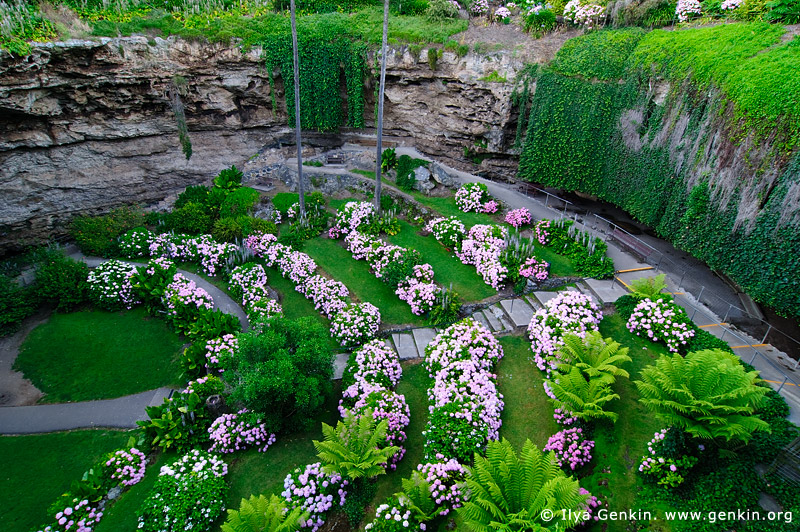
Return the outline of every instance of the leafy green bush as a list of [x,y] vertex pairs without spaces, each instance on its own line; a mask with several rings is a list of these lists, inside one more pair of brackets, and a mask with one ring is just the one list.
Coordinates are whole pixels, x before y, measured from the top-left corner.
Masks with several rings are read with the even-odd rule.
[[414,15],[416,16],[425,14],[429,4],[427,0],[390,0],[390,8],[394,14],[401,15]]
[[427,161],[421,159],[413,158],[407,155],[402,155],[398,158],[397,171],[397,177],[396,182],[399,187],[405,190],[412,190],[416,180],[414,170],[419,167],[428,165]]
[[283,215],[287,213],[290,207],[294,204],[299,202],[299,194],[295,193],[282,192],[276,194],[272,199],[273,207]]
[[163,450],[176,450],[181,452],[207,445],[208,441],[208,435],[207,430],[213,421],[203,401],[196,392],[175,394],[170,398],[165,398],[161,405],[145,407],[149,419],[137,422],[153,445],[159,447]]
[[457,18],[459,14],[458,9],[448,0],[429,0],[427,9],[425,13],[427,18],[432,21],[442,21],[448,19]]
[[388,148],[383,151],[381,158],[381,169],[384,173],[397,167],[397,159],[396,152],[395,148]]
[[694,336],[690,338],[685,346],[682,346],[681,352],[687,353],[709,349],[717,349],[733,353],[732,349],[725,341],[718,338],[704,329],[696,327],[694,329]]
[[21,324],[24,319],[34,314],[38,305],[35,287],[23,287],[19,285],[12,279],[4,275],[0,275],[0,337],[9,335],[19,330]]
[[199,204],[193,203],[189,203],[184,206],[173,211],[169,217],[169,226],[175,232],[193,235],[208,233],[211,227],[212,219],[205,207]]
[[230,217],[234,217],[248,214],[259,201],[260,195],[257,190],[247,187],[241,187],[229,193],[220,206],[219,215],[221,218]]
[[241,329],[241,325],[238,319],[234,315],[225,313],[218,309],[210,310],[203,308],[199,308],[194,321],[183,332],[191,341],[202,340],[208,340],[229,334],[238,333]]
[[214,178],[213,182],[214,188],[224,190],[231,192],[240,187],[243,174],[241,170],[237,169],[235,165],[223,170]]
[[147,265],[139,266],[136,272],[131,279],[132,288],[135,296],[145,307],[150,315],[155,315],[161,310],[162,306],[161,299],[168,285],[172,282],[177,269],[175,265],[171,261],[164,259],[151,259]]
[[122,207],[112,211],[107,215],[94,217],[88,216],[78,216],[71,222],[70,233],[83,253],[90,255],[105,257],[112,256],[116,251],[116,242],[118,237],[131,229],[144,225],[144,216],[140,209],[128,207]]
[[213,239],[219,242],[234,242],[242,239],[255,232],[259,232],[269,234],[278,234],[278,229],[274,222],[249,216],[239,216],[234,218],[230,217],[221,218],[214,223],[212,231]]
[[56,309],[60,311],[64,310],[68,311],[87,301],[88,295],[88,286],[87,281],[89,270],[86,264],[72,259],[64,255],[60,250],[51,249],[44,252],[42,257],[36,265],[36,296],[44,302],[55,305]]
[[383,270],[381,280],[392,287],[396,287],[408,277],[414,277],[414,266],[422,264],[421,254],[417,251],[412,249],[405,249],[402,253],[400,259],[389,263]]
[[627,294],[622,296],[615,301],[615,307],[621,318],[626,321],[629,319],[635,308],[641,300],[630,294]]
[[318,320],[309,317],[296,320],[273,318],[267,321],[262,333],[252,331],[239,336],[239,354],[233,360],[231,370],[226,372],[223,377],[231,387],[230,403],[264,414],[264,424],[270,432],[276,432],[283,428],[308,427],[332,391],[331,378],[333,374],[332,362],[333,358],[328,341],[328,332]]
[[771,10],[766,14],[766,19],[775,22],[780,22],[786,24],[795,24],[800,23],[800,0],[772,0],[765,5]]
[[207,205],[208,203],[210,188],[202,185],[188,186],[178,197],[174,205],[175,209],[181,208],[190,203],[195,203],[201,205]]
[[549,9],[542,9],[537,12],[532,12],[525,17],[524,22],[524,28],[526,32],[530,33],[537,38],[553,30],[557,25],[555,13]]

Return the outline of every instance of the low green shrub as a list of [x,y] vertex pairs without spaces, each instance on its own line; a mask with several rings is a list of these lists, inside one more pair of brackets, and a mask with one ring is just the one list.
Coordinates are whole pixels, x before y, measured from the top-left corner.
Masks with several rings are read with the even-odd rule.
[[24,319],[34,314],[38,305],[36,290],[35,286],[25,287],[19,285],[12,279],[4,275],[0,275],[0,337],[6,336],[14,333],[19,330],[21,324]]
[[389,148],[382,151],[381,162],[381,169],[384,173],[397,167],[397,162],[398,164],[395,148]]
[[192,341],[203,340],[208,340],[229,334],[238,333],[241,329],[241,324],[235,315],[225,313],[218,309],[210,310],[201,307],[196,314],[196,319],[184,330],[184,334]]
[[538,38],[551,31],[556,27],[557,23],[555,13],[549,9],[542,9],[537,12],[532,12],[524,18],[524,28],[526,32],[531,33],[534,37]]
[[214,223],[212,231],[213,239],[219,242],[235,242],[244,238],[256,232],[278,235],[278,228],[274,222],[250,216],[239,216],[234,218],[232,217],[221,218]]
[[425,14],[429,4],[428,0],[390,0],[390,8],[392,12],[397,15],[414,15],[416,16]]
[[214,178],[213,183],[214,188],[225,190],[229,192],[233,191],[241,186],[243,175],[242,171],[234,165],[229,168],[223,170]]
[[235,217],[249,214],[260,199],[260,195],[257,190],[247,187],[240,187],[228,194],[220,206],[219,213],[220,218],[231,217]]
[[397,171],[397,177],[396,182],[397,186],[405,190],[412,190],[416,181],[415,169],[422,166],[427,166],[428,162],[424,160],[411,157],[407,155],[402,155],[398,158]]
[[616,309],[622,319],[626,321],[630,318],[636,306],[637,306],[641,300],[630,294],[626,294],[618,298],[615,302]]
[[169,217],[169,225],[172,230],[178,233],[183,233],[192,235],[205,234],[210,231],[212,223],[212,218],[208,213],[208,209],[202,205],[195,203],[189,203],[178,209],[173,210]]
[[131,229],[144,225],[145,221],[143,212],[136,208],[122,207],[112,211],[108,214],[103,216],[78,216],[72,222],[70,228],[70,234],[84,254],[105,257],[111,257],[116,251],[116,243],[118,237]]
[[154,447],[158,447],[165,451],[170,450],[176,450],[182,452],[208,445],[208,429],[213,421],[210,416],[203,400],[196,392],[175,394],[170,398],[166,398],[161,405],[145,407],[149,419],[136,422],[144,431],[145,435]]
[[688,340],[687,344],[683,347],[682,351],[687,353],[709,349],[718,349],[733,353],[731,348],[728,343],[722,340],[705,330],[694,326],[694,336]]
[[407,278],[414,277],[414,266],[422,264],[422,259],[421,255],[418,251],[411,249],[405,249],[401,255],[400,259],[389,263],[383,270],[381,280],[392,287],[396,287]]
[[87,301],[88,295],[88,287],[87,280],[89,271],[87,264],[72,259],[64,255],[60,250],[50,249],[45,251],[36,265],[36,295],[39,300],[54,305],[58,311],[68,311]]
[[181,208],[190,203],[194,203],[207,206],[209,197],[210,187],[199,185],[187,187],[178,197],[173,208],[177,209]]

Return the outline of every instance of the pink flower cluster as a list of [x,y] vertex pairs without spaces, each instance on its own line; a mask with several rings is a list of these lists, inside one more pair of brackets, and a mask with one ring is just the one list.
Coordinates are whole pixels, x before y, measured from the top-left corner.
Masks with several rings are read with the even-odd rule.
[[600,23],[600,19],[605,16],[605,7],[595,4],[588,4],[582,5],[580,0],[572,0],[565,5],[563,15],[565,20],[579,26],[583,26],[587,29],[592,29]]
[[303,282],[296,284],[295,290],[302,294],[314,304],[315,309],[327,317],[332,318],[347,307],[347,298],[349,295],[349,291],[343,283],[317,275],[313,275],[306,278]]
[[652,300],[644,298],[635,308],[626,325],[628,330],[640,336],[647,336],[652,342],[663,341],[671,352],[678,352],[681,345],[685,345],[694,335],[694,330],[686,323],[689,321],[684,312],[680,307],[663,299]]
[[[417,469],[425,480],[430,484],[430,490],[432,498],[436,505],[440,507],[438,514],[442,516],[447,515],[450,511],[463,506],[463,502],[468,498],[465,480],[467,472],[463,465],[453,458],[446,461],[432,462],[418,465]],[[442,455],[437,455],[440,461],[446,458]]]
[[37,532],[92,532],[93,528],[99,523],[104,513],[97,508],[90,505],[89,501],[85,499],[81,500],[74,498],[71,502],[69,506],[55,515],[56,523],[48,526]]
[[135,448],[129,449],[122,449],[115,451],[112,457],[104,464],[112,470],[111,478],[118,481],[125,486],[131,486],[136,484],[142,480],[144,476],[147,462],[144,453]]
[[505,217],[505,222],[517,229],[524,225],[531,224],[532,218],[530,211],[526,208],[520,208],[518,209],[510,210]]
[[400,299],[408,303],[411,307],[411,311],[416,315],[422,315],[431,310],[436,303],[436,299],[441,290],[439,286],[434,283],[434,275],[432,267],[428,264],[414,266],[414,277],[408,277],[397,286],[396,293]]
[[265,320],[277,316],[283,316],[283,312],[281,304],[275,300],[267,298],[263,298],[251,304],[251,305],[247,310],[247,314],[250,321]]
[[214,306],[213,300],[209,293],[202,288],[198,287],[195,281],[190,280],[180,273],[176,273],[173,278],[173,282],[166,286],[162,301],[168,316],[177,317],[181,314],[184,308],[193,310],[203,308],[208,310],[212,310]]
[[459,188],[455,194],[455,201],[457,206],[461,211],[466,212],[493,213],[497,211],[499,204],[491,198],[486,185],[479,183],[466,183]]
[[136,258],[150,255],[150,246],[155,238],[155,234],[148,230],[143,228],[137,228],[129,231],[125,234],[119,237],[118,242],[118,248],[121,255],[127,258]]
[[535,363],[540,370],[549,373],[556,368],[559,361],[556,354],[557,349],[563,345],[563,336],[567,333],[573,333],[581,337],[585,337],[586,332],[598,329],[598,325],[602,317],[600,310],[591,297],[576,291],[565,291],[559,293],[556,297],[545,303],[545,308],[539,310],[534,314],[528,327],[529,337],[532,341],[532,348]]
[[549,230],[551,226],[551,220],[540,220],[534,227],[534,232],[536,240],[542,245],[545,246],[550,243],[550,234]]
[[372,222],[375,217],[375,209],[373,203],[363,202],[348,202],[339,211],[334,225],[330,230],[328,235],[332,238],[338,238],[351,232],[357,230],[359,226]]
[[351,231],[345,239],[346,246],[356,260],[366,260],[370,265],[374,274],[377,278],[381,278],[384,270],[388,264],[402,259],[405,248],[387,243],[377,238],[372,237],[356,231]]
[[[555,408],[553,416],[556,422],[561,425],[568,426],[573,425],[577,420],[577,419],[572,412],[559,408]],[[545,389],[551,393],[546,394],[553,399],[556,399],[549,387]]]
[[739,8],[738,7],[742,4],[744,0],[724,0],[720,7],[722,11],[732,11]]
[[302,252],[296,251],[290,251],[277,260],[277,266],[283,277],[289,279],[295,284],[299,284],[312,275],[313,275],[317,268],[315,261],[308,255]]
[[[683,483],[685,479],[683,475],[697,464],[699,458],[689,454],[674,458],[666,458],[662,456],[664,440],[668,431],[666,428],[654,434],[654,438],[648,443],[649,456],[644,454],[638,469],[644,476],[651,478],[659,484],[674,488]],[[703,445],[699,446],[700,451],[704,450]]]
[[581,487],[579,487],[579,495],[587,495],[588,497],[583,507],[584,513],[583,517],[587,517],[578,524],[582,524],[590,520],[599,521],[599,515],[595,514],[595,510],[601,506],[601,503],[597,497],[593,495],[587,490]]
[[529,257],[521,266],[519,270],[519,275],[525,278],[541,282],[547,279],[549,275],[549,263],[543,260],[541,262],[534,257]]
[[304,469],[297,468],[284,479],[284,490],[281,494],[287,502],[290,508],[298,507],[310,513],[309,518],[301,524],[301,528],[310,528],[311,532],[315,532],[325,523],[324,518],[326,513],[333,508],[335,502],[341,506],[345,503],[347,492],[344,488],[349,484],[338,474],[327,474],[323,472],[321,463],[308,464]]
[[254,302],[266,297],[267,276],[265,270],[261,265],[250,262],[236,267],[232,271],[228,285],[230,290],[241,297],[242,304],[246,308],[253,304]]
[[226,334],[224,336],[208,340],[206,344],[206,367],[209,372],[216,371],[221,374],[230,366],[230,362],[236,354],[238,350],[238,338],[232,334]]
[[231,254],[238,249],[235,245],[228,243],[217,243],[208,235],[192,236],[180,234],[163,233],[155,237],[149,245],[150,256],[158,256],[182,261],[199,263],[206,274],[213,276],[219,272]]
[[380,327],[381,317],[379,309],[367,301],[359,304],[349,304],[333,316],[331,323],[331,335],[341,346],[350,347],[360,345],[375,337]]
[[248,413],[248,409],[242,409],[238,413],[224,414],[216,419],[208,430],[212,444],[208,452],[229,453],[255,446],[259,452],[265,452],[276,440],[276,435],[269,433],[264,425],[257,420],[253,423],[248,420],[249,416],[244,415]]
[[[425,362],[429,375],[433,380],[433,385],[427,392],[431,416],[438,410],[449,411],[449,417],[459,420],[481,436],[482,443],[476,451],[482,449],[489,440],[496,440],[499,436],[503,406],[503,399],[495,384],[496,376],[491,370],[495,362],[503,356],[502,347],[488,329],[468,318],[451,326],[438,334],[426,349]],[[426,456],[432,457],[439,453],[426,450]],[[427,433],[434,429],[429,419]]]
[[93,300],[97,301],[102,307],[123,307],[130,310],[135,305],[140,303],[133,294],[131,279],[138,269],[134,266],[114,259],[110,259],[92,270],[89,274],[87,281]]
[[475,225],[469,231],[461,243],[460,248],[456,253],[462,263],[476,266],[477,272],[481,275],[485,282],[497,290],[501,289],[503,283],[507,280],[508,269],[502,262],[500,257],[506,245],[507,228],[495,225]]
[[428,529],[424,523],[420,523],[416,517],[415,513],[408,508],[409,500],[405,497],[392,497],[388,503],[383,503],[377,507],[374,520],[365,526],[365,530],[376,532],[402,532],[414,530],[424,531]]
[[692,15],[699,15],[702,11],[702,7],[699,0],[678,0],[676,7],[676,13],[679,23],[687,22]]
[[435,218],[429,221],[425,226],[425,230],[432,233],[437,240],[448,249],[455,249],[460,243],[466,232],[465,225],[455,216],[447,218]]
[[[248,236],[244,243],[245,247],[251,250],[256,256],[263,257],[271,247],[277,243],[277,238],[275,235],[256,232]],[[272,266],[269,262],[268,266]]]
[[351,356],[348,371],[353,371],[354,383],[344,390],[338,408],[341,416],[345,417],[350,413],[359,417],[365,414],[367,409],[371,410],[373,418],[379,421],[386,418],[388,425],[385,445],[401,447],[385,467],[394,469],[405,453],[403,445],[407,437],[405,430],[410,421],[410,411],[405,401],[405,397],[392,391],[402,376],[402,371],[397,353],[380,340],[372,340]]
[[544,451],[554,451],[558,466],[565,467],[569,466],[572,471],[590,462],[592,458],[591,451],[594,447],[595,441],[585,439],[581,428],[570,428],[559,431],[549,438],[547,443],[544,448]]

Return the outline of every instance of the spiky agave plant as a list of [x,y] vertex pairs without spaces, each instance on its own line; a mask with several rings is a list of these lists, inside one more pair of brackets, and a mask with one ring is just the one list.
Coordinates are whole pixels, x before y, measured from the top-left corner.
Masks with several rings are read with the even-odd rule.
[[493,441],[488,444],[485,458],[476,453],[474,467],[468,467],[467,483],[470,494],[469,500],[457,510],[467,528],[476,532],[503,531],[562,531],[575,525],[583,515],[588,495],[580,494],[578,482],[565,474],[556,463],[553,453],[543,454],[529,439],[525,442],[518,457],[509,441],[504,438],[501,442]]

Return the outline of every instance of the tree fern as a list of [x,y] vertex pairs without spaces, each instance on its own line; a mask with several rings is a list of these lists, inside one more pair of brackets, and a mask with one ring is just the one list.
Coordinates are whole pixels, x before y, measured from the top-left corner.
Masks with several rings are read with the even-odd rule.
[[548,383],[555,398],[554,403],[563,410],[571,412],[574,416],[586,421],[606,419],[615,422],[618,417],[617,413],[604,411],[605,404],[614,399],[619,399],[619,395],[614,393],[606,382],[599,379],[586,380],[580,370],[576,367],[572,367],[571,371],[565,375],[559,375],[553,380]]
[[652,277],[641,278],[633,280],[630,284],[633,295],[643,299],[649,299],[654,300],[659,298],[666,299],[672,299],[671,295],[662,293],[667,287],[665,280],[666,274],[659,274],[658,276]]
[[243,498],[239,510],[228,510],[228,519],[221,527],[222,532],[297,532],[300,528],[300,523],[308,519],[309,514],[300,508],[287,509],[285,501],[276,495],[271,495],[269,500],[263,495],[258,496],[252,495],[249,500]]
[[[582,514],[588,495],[580,495],[578,482],[566,476],[556,464],[553,453],[544,454],[528,440],[523,447],[518,457],[509,442],[504,438],[502,442],[492,441],[488,444],[485,458],[476,453],[474,467],[468,469],[467,485],[471,494],[469,499],[458,511],[468,529],[480,532],[505,530],[534,531],[540,530],[561,531],[577,523],[564,520],[565,515],[562,510],[572,510],[573,517]],[[544,509],[552,510],[554,518],[550,520],[541,520],[541,514]]]
[[385,473],[384,465],[400,448],[393,446],[384,446],[388,423],[385,419],[376,424],[372,411],[368,409],[358,416],[348,415],[343,422],[338,422],[335,428],[323,423],[322,426],[324,441],[313,441],[325,473],[336,472],[349,479],[369,479]]
[[678,355],[661,357],[652,365],[644,369],[641,374],[642,380],[635,382],[641,396],[640,401],[667,425],[674,425],[699,438],[747,442],[754,431],[769,430],[769,425],[752,414],[762,403],[768,389],[757,385],[758,375],[756,371],[747,372],[734,355],[721,350],[704,350],[688,354],[685,358]]
[[577,367],[585,376],[587,380],[598,379],[610,385],[614,383],[617,377],[629,378],[629,373],[620,367],[625,363],[632,361],[628,354],[628,348],[621,347],[619,343],[609,338],[604,339],[599,331],[590,331],[582,338],[574,334],[568,334],[563,337],[564,345],[557,351],[557,357],[562,361],[558,366],[558,370],[563,373],[569,373],[573,367]]

